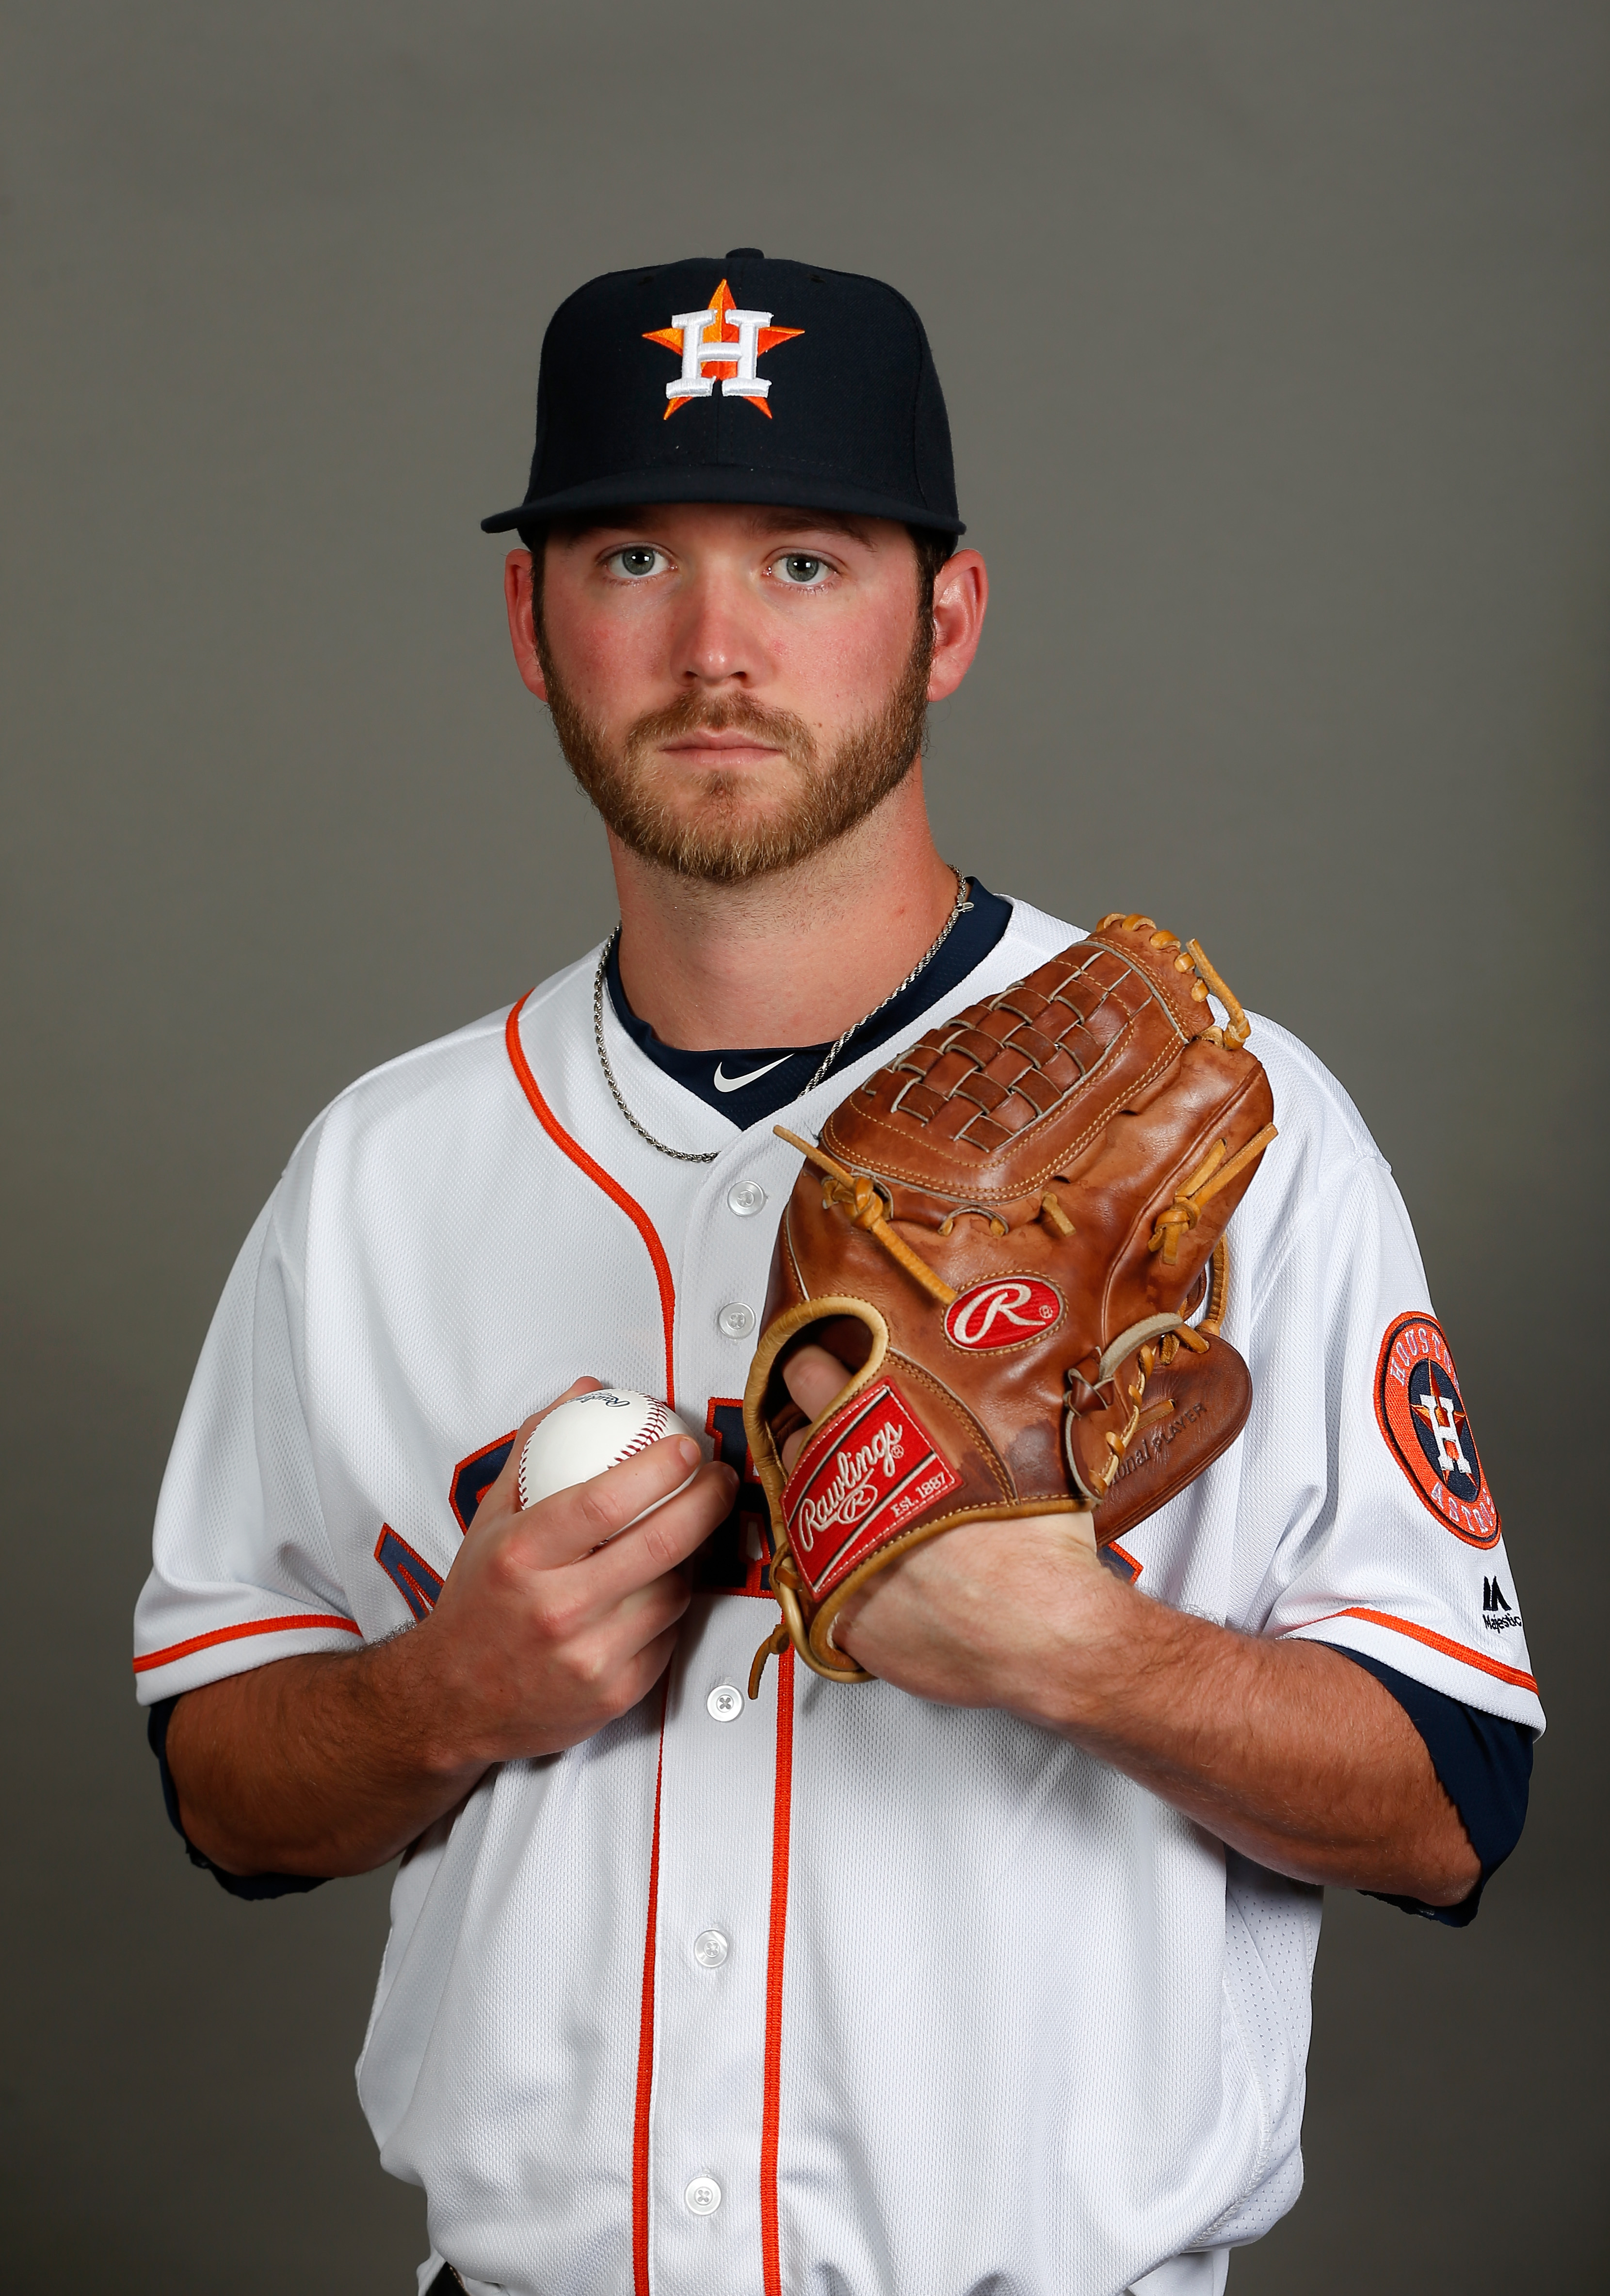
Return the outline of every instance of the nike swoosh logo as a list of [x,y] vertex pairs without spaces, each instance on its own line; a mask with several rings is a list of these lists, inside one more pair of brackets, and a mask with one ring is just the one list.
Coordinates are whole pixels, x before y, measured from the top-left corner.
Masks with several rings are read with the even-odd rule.
[[742,1088],[755,1082],[793,1055],[785,1054],[753,1070],[735,1078],[728,1078],[724,1075],[722,1065],[719,1061],[712,1080],[716,1090],[722,1093],[729,1093]]

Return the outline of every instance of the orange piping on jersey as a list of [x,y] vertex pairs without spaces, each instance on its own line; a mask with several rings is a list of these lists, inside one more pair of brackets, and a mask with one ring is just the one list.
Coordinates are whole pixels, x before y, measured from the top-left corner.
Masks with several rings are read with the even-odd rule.
[[1367,1608],[1352,1606],[1307,1624],[1316,1627],[1332,1618],[1356,1618],[1410,1637],[1464,1664],[1471,1665],[1502,1681],[1536,1693],[1538,1685],[1535,1677],[1419,1625]]
[[620,1209],[635,1225],[649,1253],[658,1283],[663,1322],[666,1404],[675,1408],[673,1350],[674,1334],[674,1285],[669,1260],[651,1219],[639,1204],[561,1126],[546,1102],[524,1054],[517,1025],[530,992],[511,1008],[505,1026],[505,1040],[510,1061],[521,1086],[537,1118],[558,1148]]
[[791,1817],[794,1654],[791,1644],[783,1652],[776,1685],[777,1709],[771,1896],[768,1958],[760,2195],[764,2296],[782,2296],[778,2232],[777,2172],[784,1963],[787,1911]]
[[1138,1581],[1144,1570],[1145,1565],[1127,1550],[1115,1539],[1108,1543],[1107,1550],[1116,1555],[1129,1567],[1132,1575],[1131,1583]]
[[650,2296],[648,2225],[650,2126],[653,2064],[658,1871],[666,1704],[666,1692],[662,1690],[650,1874],[645,1926],[632,2165],[632,2250],[634,2296]]
[[355,1621],[341,1615],[300,1613],[251,1621],[207,1632],[132,1660],[133,1670],[137,1674],[174,1662],[196,1652],[231,1640],[266,1634],[317,1628],[338,1628],[362,1638],[362,1629]]

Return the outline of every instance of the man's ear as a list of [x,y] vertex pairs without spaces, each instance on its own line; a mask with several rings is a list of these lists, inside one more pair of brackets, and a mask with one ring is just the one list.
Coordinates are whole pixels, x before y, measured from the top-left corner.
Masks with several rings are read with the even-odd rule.
[[971,665],[980,643],[988,598],[988,579],[983,558],[975,549],[960,550],[944,563],[935,578],[933,602],[934,648],[927,691],[931,702],[945,699],[957,689]]
[[547,701],[546,685],[536,642],[534,618],[535,587],[533,561],[530,552],[522,548],[510,551],[505,563],[504,583],[509,629],[514,657],[522,682],[538,699]]

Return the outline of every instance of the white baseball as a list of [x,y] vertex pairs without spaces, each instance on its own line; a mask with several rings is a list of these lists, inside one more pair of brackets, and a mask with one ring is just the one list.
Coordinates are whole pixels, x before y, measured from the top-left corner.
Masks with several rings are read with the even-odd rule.
[[[604,1388],[557,1406],[534,1430],[522,1452],[517,1483],[522,1510],[641,1454],[660,1439],[691,1431],[668,1406],[636,1390]],[[621,1528],[628,1529],[667,1503],[661,1498]],[[667,1498],[687,1488],[698,1472],[697,1464]]]

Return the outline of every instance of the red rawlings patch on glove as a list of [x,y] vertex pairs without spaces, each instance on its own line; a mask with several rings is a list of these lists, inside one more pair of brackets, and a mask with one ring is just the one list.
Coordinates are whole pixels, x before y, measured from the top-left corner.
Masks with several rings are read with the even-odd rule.
[[801,1578],[817,1601],[910,1521],[962,1484],[903,1397],[889,1382],[883,1382],[859,1392],[825,1422],[805,1447],[784,1488],[783,1502],[789,1540]]

